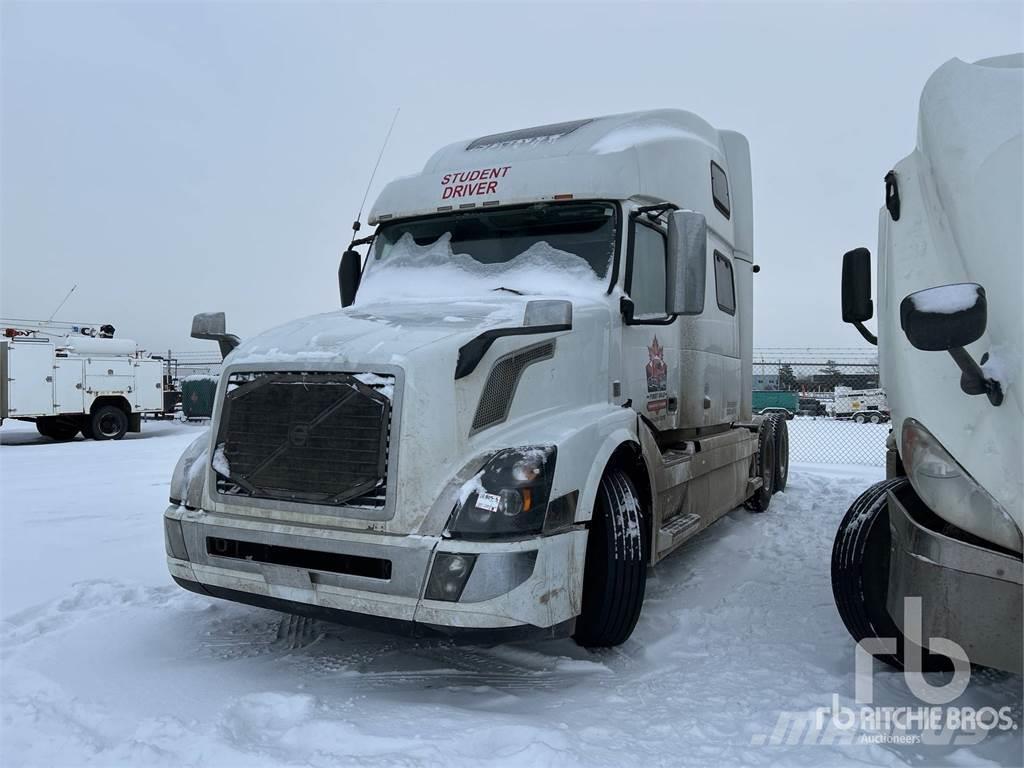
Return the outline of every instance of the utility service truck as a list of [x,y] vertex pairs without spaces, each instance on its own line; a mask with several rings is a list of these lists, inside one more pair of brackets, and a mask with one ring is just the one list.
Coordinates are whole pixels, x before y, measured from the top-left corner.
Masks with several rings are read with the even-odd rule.
[[368,622],[414,632],[573,635],[584,646],[618,645],[631,634],[640,612],[647,568],[738,505],[761,511],[787,482],[788,444],[784,419],[751,415],[753,251],[750,159],[746,138],[682,111],[662,110],[547,125],[459,142],[437,151],[420,174],[390,182],[372,208],[368,254],[347,250],[338,269],[343,310],[299,320],[241,343],[226,331],[223,313],[196,315],[192,336],[217,340],[225,353],[210,432],[186,450],[174,471],[164,523],[169,570],[181,587],[221,598],[351,623]]
[[[967,63],[954,59],[941,66],[927,82],[920,101],[917,148],[885,177],[885,206],[880,210],[877,277],[879,313],[877,336],[881,381],[889,396],[893,424],[887,448],[887,479],[866,490],[851,506],[837,533],[832,560],[833,589],[840,615],[854,639],[888,642],[885,661],[914,668],[922,648],[925,669],[974,664],[1022,672],[1022,527],[1024,523],[1022,376],[1022,208],[1024,54]],[[876,338],[862,324],[872,316],[869,251],[859,248],[846,254],[843,265],[842,313],[870,342]]]
[[140,432],[142,414],[163,414],[165,385],[163,362],[140,351],[133,340],[113,338],[113,327],[54,321],[0,320],[0,420],[13,419],[34,422],[41,435],[60,441],[71,440],[79,434],[98,440],[120,439],[128,432]]

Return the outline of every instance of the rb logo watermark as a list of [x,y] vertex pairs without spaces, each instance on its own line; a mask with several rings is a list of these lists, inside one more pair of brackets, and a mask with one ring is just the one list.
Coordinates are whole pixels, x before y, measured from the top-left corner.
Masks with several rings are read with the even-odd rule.
[[754,745],[838,744],[873,743],[944,745],[964,746],[980,743],[993,731],[1016,730],[1011,707],[946,707],[966,690],[971,678],[970,660],[960,645],[946,638],[930,637],[927,644],[929,651],[949,658],[953,666],[952,676],[935,685],[923,675],[921,597],[904,598],[904,678],[910,692],[927,706],[873,706],[874,696],[873,660],[876,655],[897,653],[897,638],[872,638],[859,641],[855,654],[855,707],[840,705],[839,694],[832,694],[831,705],[804,712],[781,712],[772,734],[757,734],[751,740]]

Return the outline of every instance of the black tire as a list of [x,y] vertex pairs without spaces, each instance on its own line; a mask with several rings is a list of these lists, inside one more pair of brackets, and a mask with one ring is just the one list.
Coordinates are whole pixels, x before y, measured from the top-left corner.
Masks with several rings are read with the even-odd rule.
[[870,423],[875,424],[879,424],[882,420],[880,415],[876,414],[872,414],[869,418]]
[[41,417],[36,420],[37,431],[43,436],[59,441],[70,441],[78,434],[79,430],[78,424],[68,419],[60,417]]
[[761,477],[762,485],[745,503],[746,508],[755,512],[762,512],[768,510],[775,487],[775,477],[776,473],[775,460],[776,441],[775,434],[776,418],[769,416],[761,422],[758,432],[758,451],[755,461],[755,476]]
[[789,450],[788,427],[786,419],[777,419],[775,426],[775,479],[773,493],[784,492],[788,481],[789,459]]
[[[910,482],[904,476],[879,482],[865,490],[852,504],[840,524],[833,546],[831,576],[834,599],[841,618],[847,630],[856,642],[870,638],[897,638],[897,651],[896,655],[877,655],[878,660],[902,670],[906,639],[888,612],[887,605],[891,538],[887,497],[888,491],[902,488]],[[922,658],[923,671],[944,671],[952,669],[951,662],[944,657],[924,652]]]
[[120,440],[126,434],[128,427],[128,417],[123,410],[113,405],[102,405],[93,412],[90,421],[90,428],[93,438],[97,440]]
[[646,521],[639,496],[626,472],[612,468],[601,480],[589,533],[584,572],[581,614],[577,617],[574,638],[579,645],[589,648],[617,646],[631,635],[639,617],[645,592],[649,542]]
[[853,421],[856,423],[863,424],[866,420],[863,414],[859,413],[853,416]]

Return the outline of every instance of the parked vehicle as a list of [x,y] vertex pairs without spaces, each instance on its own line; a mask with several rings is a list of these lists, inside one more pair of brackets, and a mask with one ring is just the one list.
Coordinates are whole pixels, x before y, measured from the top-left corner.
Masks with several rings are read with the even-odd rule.
[[98,326],[107,330],[96,332],[97,326],[78,324],[0,319],[3,339],[0,343],[0,419],[15,419],[34,422],[41,435],[62,441],[71,440],[81,432],[85,437],[99,440],[120,439],[128,432],[141,432],[141,415],[162,413],[164,408],[163,362],[139,351],[134,341],[113,338],[113,327]]
[[797,415],[806,416],[828,416],[828,411],[826,405],[817,398],[805,397],[800,397],[799,400]]
[[763,414],[775,413],[784,415],[787,419],[791,419],[799,409],[799,393],[791,391],[755,390],[752,393],[752,407],[754,413]]
[[747,140],[737,132],[716,130],[692,113],[664,109],[543,126],[458,142],[436,152],[421,174],[389,183],[372,209],[366,259],[350,247],[338,268],[343,310],[291,323],[242,343],[226,333],[223,313],[195,316],[193,337],[217,340],[226,352],[210,432],[185,451],[174,473],[165,523],[169,570],[183,588],[218,597],[346,622],[374,624],[412,632],[573,634],[585,646],[615,646],[630,637],[643,601],[647,569],[739,504],[763,512],[788,479],[788,440],[785,420],[751,415],[753,252],[750,161]]
[[[893,429],[887,444],[887,480],[870,487],[854,503],[839,527],[833,552],[832,581],[838,610],[854,639],[898,638],[898,646],[885,659],[902,665],[908,647],[906,598],[920,598],[920,635],[930,645],[936,637],[959,645],[972,663],[1021,673],[1024,494],[1022,463],[1021,345],[1024,236],[1021,229],[1024,54],[966,63],[953,59],[933,73],[921,96],[917,148],[885,177],[885,205],[880,212],[878,266],[878,342],[882,380],[892,405]],[[843,317],[871,341],[875,338],[862,324],[872,316],[869,251],[859,248],[846,254],[843,266]],[[948,666],[948,659],[933,652],[925,656],[924,669]]]
[[884,389],[855,390],[849,387],[837,386],[834,391],[833,408],[833,415],[839,419],[849,419],[859,423],[881,423],[890,420],[890,410],[886,394]]

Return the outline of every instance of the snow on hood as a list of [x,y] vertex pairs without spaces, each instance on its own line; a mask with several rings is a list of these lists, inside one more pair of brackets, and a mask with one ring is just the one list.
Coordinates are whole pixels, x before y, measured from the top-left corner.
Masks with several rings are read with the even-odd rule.
[[[392,300],[397,298],[448,299],[473,296],[492,297],[496,288],[507,288],[526,294],[593,297],[603,294],[607,280],[599,277],[584,259],[572,253],[557,249],[542,240],[507,262],[484,264],[465,254],[453,254],[450,234],[446,233],[436,241],[424,246],[417,245],[410,234],[406,232],[382,258],[371,257],[358,290],[355,307]],[[453,309],[449,314],[456,317],[461,314]]]
[[418,348],[455,335],[474,336],[483,329],[502,326],[513,326],[522,324],[526,300],[510,294],[488,301],[409,301],[395,300],[358,306],[296,320],[246,340],[224,360],[226,365],[284,362],[305,362],[400,363],[406,354]]

